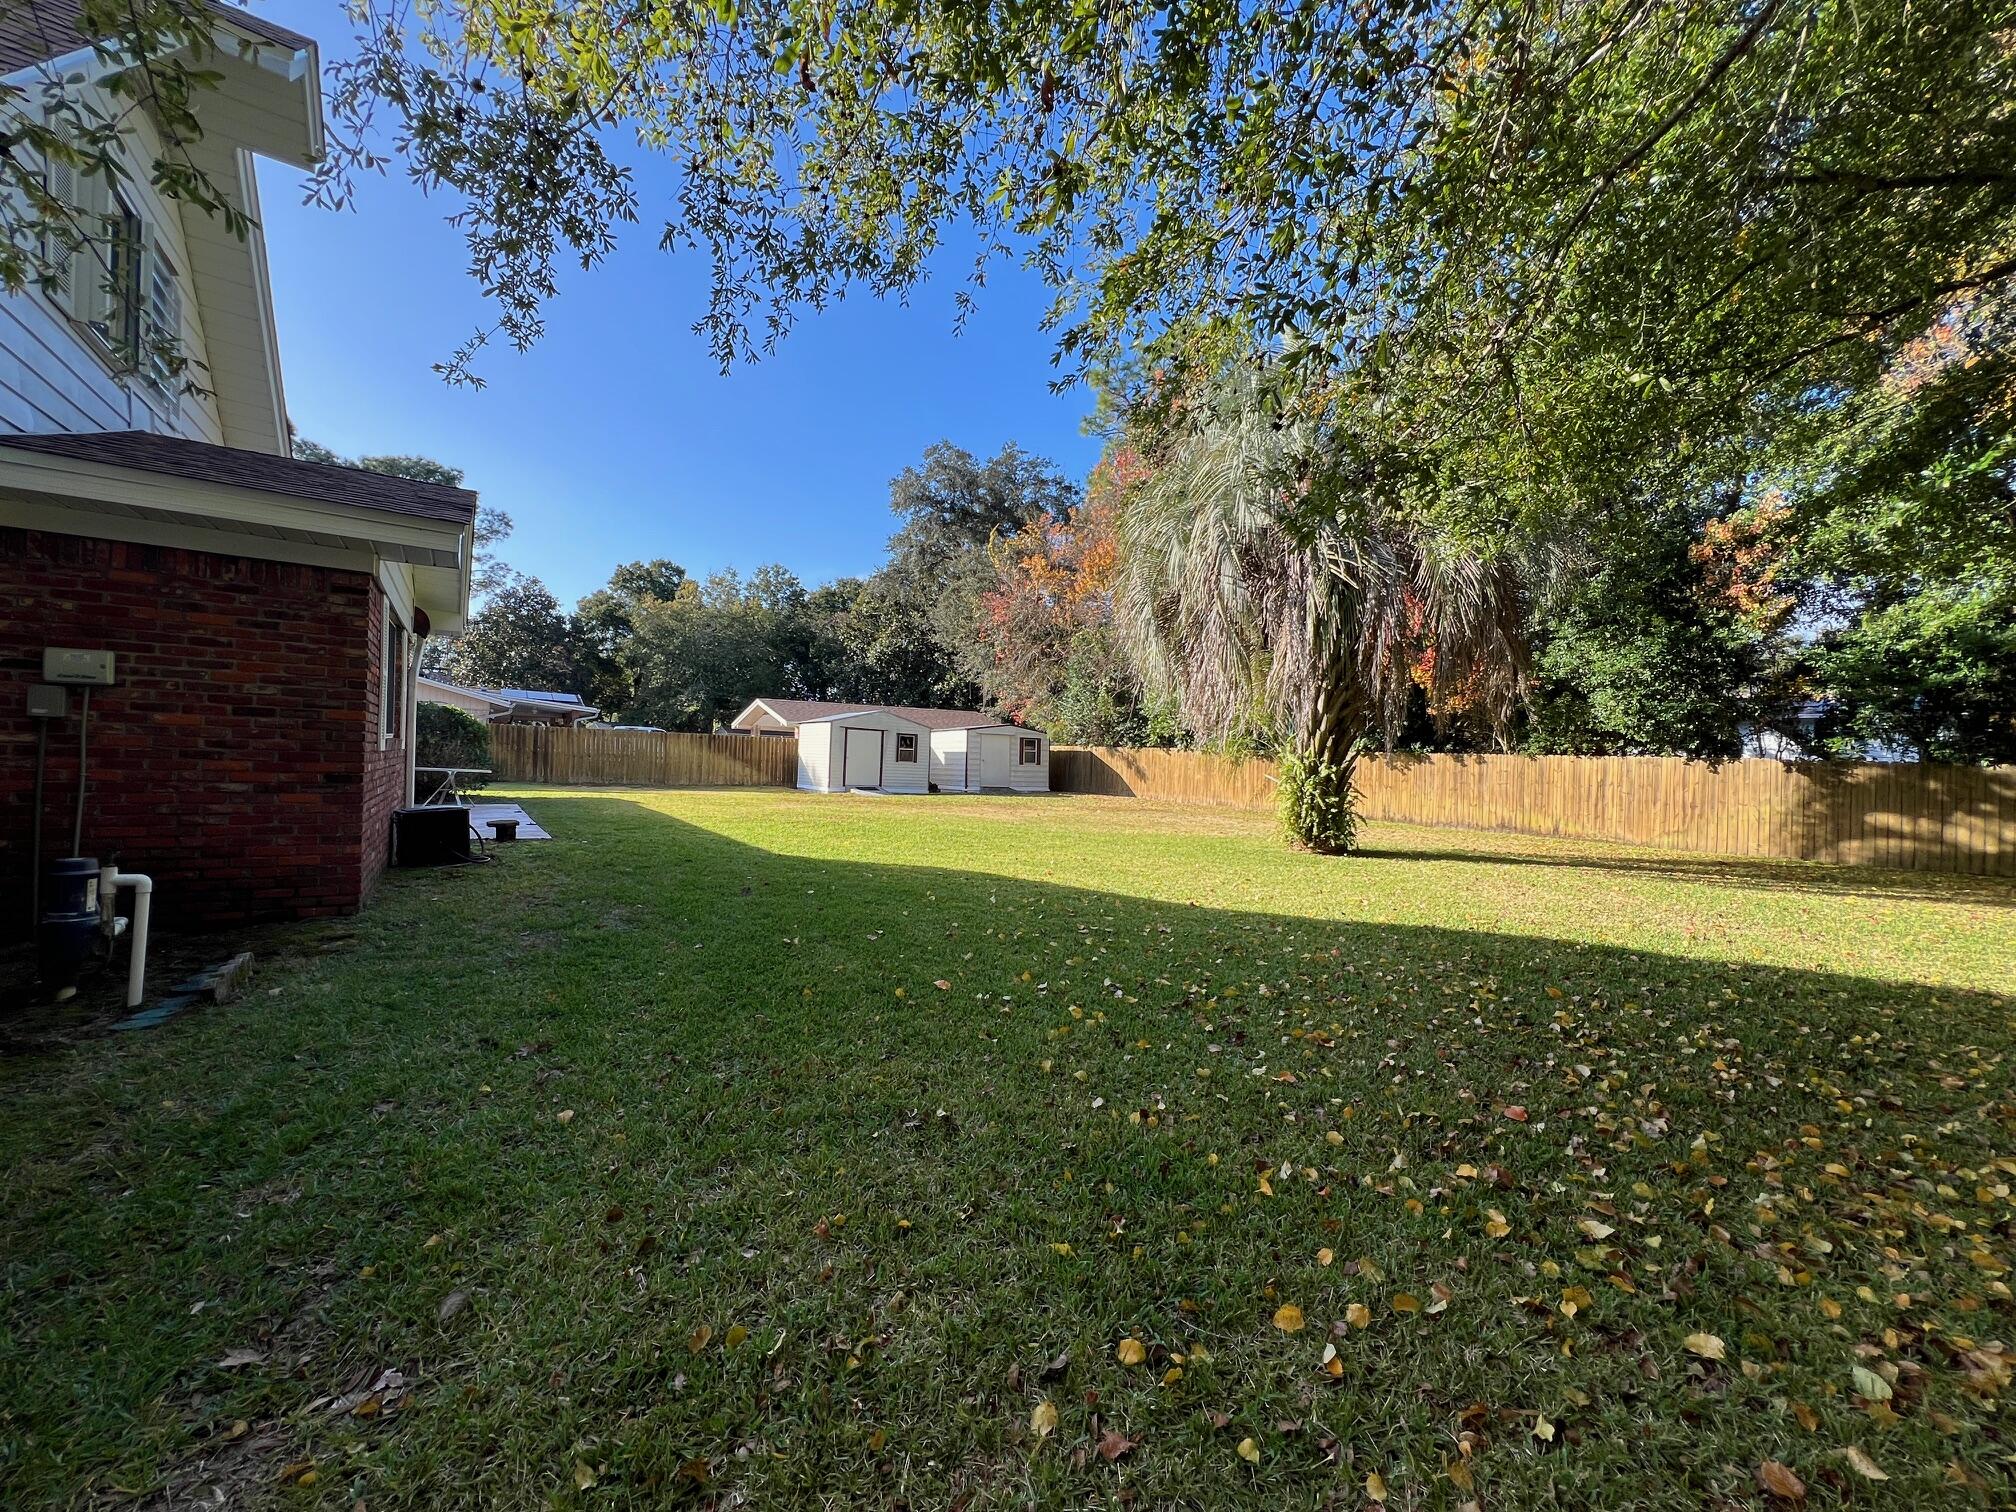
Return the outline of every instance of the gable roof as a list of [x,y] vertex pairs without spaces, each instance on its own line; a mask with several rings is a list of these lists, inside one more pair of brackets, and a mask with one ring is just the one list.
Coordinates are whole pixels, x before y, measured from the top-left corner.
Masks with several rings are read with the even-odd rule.
[[900,717],[928,729],[939,730],[967,729],[1002,724],[998,717],[973,710],[954,710],[764,697],[754,700],[733,723],[730,728],[739,728],[757,707],[766,709],[782,722],[793,725],[851,714],[882,713]]
[[456,524],[469,524],[477,511],[478,497],[473,491],[382,474],[363,469],[300,460],[139,430],[0,436],[0,446],[226,486],[247,488],[325,504],[379,511]]
[[[0,16],[0,71],[9,73],[72,54],[102,39],[84,28],[82,0],[30,0],[25,4],[9,4]],[[296,52],[313,48],[314,42],[237,6],[214,3],[205,6],[215,20],[259,42],[265,42]]]

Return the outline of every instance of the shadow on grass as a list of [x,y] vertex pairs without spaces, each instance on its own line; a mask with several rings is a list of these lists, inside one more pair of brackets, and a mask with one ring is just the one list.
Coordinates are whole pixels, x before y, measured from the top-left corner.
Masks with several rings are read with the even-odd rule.
[[[1771,1453],[1818,1480],[1823,1449],[1867,1434],[1839,1385],[1858,1336],[1911,1368],[1881,1455],[1898,1498],[1938,1496],[1949,1463],[2007,1488],[2005,1449],[1942,1339],[2006,1311],[1935,1210],[1934,1177],[1989,1165],[2010,1141],[2008,998],[1511,936],[1201,908],[994,874],[869,860],[930,821],[927,806],[834,802],[826,856],[785,855],[612,794],[526,800],[557,840],[507,849],[503,866],[390,877],[356,946],[143,1043],[101,1043],[8,1072],[0,1235],[11,1318],[0,1340],[11,1504],[274,1484],[283,1466],[312,1462],[373,1509],[565,1500],[584,1473],[619,1502],[745,1497],[753,1506],[970,1503],[1304,1506],[1380,1473],[1408,1499],[1431,1499],[1455,1434],[1473,1433],[1487,1503],[1688,1507],[1752,1496],[1749,1467]],[[368,1416],[327,1408],[391,1368],[406,1381]],[[1788,1441],[1780,1400],[1810,1402],[1822,1431]],[[1695,1328],[1729,1339],[1726,1364],[1680,1352]],[[1925,1297],[1908,1318],[1853,1291]],[[1112,1464],[1090,1450],[1109,1429],[1134,1443]],[[1838,1335],[1813,1303],[1816,1290],[1847,1302]],[[1307,1311],[1305,1333],[1270,1325],[1284,1300]],[[1121,1338],[1145,1342],[1144,1369],[1114,1361]],[[1326,1338],[1349,1359],[1335,1380],[1318,1366]],[[1912,1183],[1873,1223],[1870,1192]],[[1039,1443],[1030,1418],[1047,1401],[1059,1426]],[[1555,1306],[1569,1286],[1595,1294],[1570,1317]]]

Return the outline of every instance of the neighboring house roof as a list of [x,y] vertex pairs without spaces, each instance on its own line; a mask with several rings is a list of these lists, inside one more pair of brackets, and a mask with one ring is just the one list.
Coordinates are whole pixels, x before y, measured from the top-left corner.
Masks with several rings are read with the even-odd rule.
[[487,690],[456,684],[421,674],[416,679],[421,689],[463,695],[490,705],[500,712],[510,708],[510,702]]
[[488,690],[496,697],[512,701],[535,702],[562,705],[585,706],[585,700],[579,695],[567,692],[505,688]]
[[[29,5],[10,5],[0,20],[0,71],[10,72],[69,55],[100,39],[84,29],[82,0],[35,0]],[[258,40],[298,52],[315,47],[312,41],[234,5],[211,4],[206,7],[219,22]]]
[[479,502],[473,491],[382,474],[363,469],[306,461],[142,431],[120,431],[0,436],[1,446],[229,486],[241,487],[327,504],[373,510],[461,524],[472,522]]
[[761,698],[753,701],[735,720],[730,728],[740,728],[758,708],[766,710],[783,723],[794,725],[846,715],[880,713],[896,716],[933,730],[968,729],[1002,724],[999,717],[972,710],[953,710],[795,699]]

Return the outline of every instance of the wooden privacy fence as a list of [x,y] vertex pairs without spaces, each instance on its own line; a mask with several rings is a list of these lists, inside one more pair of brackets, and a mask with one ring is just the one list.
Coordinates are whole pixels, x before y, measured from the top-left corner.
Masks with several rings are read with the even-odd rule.
[[743,734],[713,735],[494,724],[491,728],[493,770],[503,779],[538,782],[651,786],[794,786],[797,772],[796,740]]
[[[1674,850],[1997,875],[2016,875],[2016,767],[1974,768],[1908,764],[1783,763],[1748,759],[1714,768],[1678,759],[1434,755],[1370,759],[1359,767],[1360,812],[1371,819],[1603,840]],[[1054,790],[1244,807],[1271,807],[1276,790],[1273,764],[1190,752],[1056,747],[1050,772]]]

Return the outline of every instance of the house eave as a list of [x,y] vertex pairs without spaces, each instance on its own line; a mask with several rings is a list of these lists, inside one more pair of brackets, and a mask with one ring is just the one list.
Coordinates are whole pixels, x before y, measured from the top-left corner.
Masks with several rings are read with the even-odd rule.
[[253,489],[225,486],[42,453],[8,450],[0,439],[0,524],[91,537],[186,545],[192,549],[330,565],[401,563],[409,568],[415,601],[441,633],[459,632],[466,619],[473,526],[303,499]]

